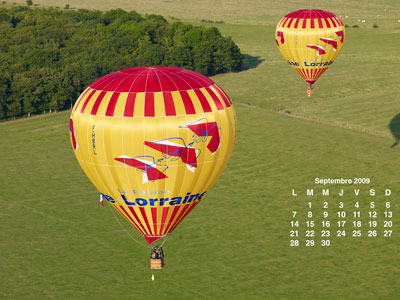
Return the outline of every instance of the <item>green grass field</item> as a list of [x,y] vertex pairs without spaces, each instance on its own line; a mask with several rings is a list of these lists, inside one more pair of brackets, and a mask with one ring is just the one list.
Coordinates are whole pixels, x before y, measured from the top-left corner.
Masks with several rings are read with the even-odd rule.
[[[119,7],[145,13],[158,13],[198,24],[200,19],[223,20],[224,24],[210,24],[219,28],[223,34],[231,36],[251,62],[252,68],[243,72],[219,75],[212,78],[230,95],[238,113],[238,134],[235,149],[227,168],[202,203],[180,225],[165,243],[166,267],[161,271],[150,271],[148,258],[150,250],[145,245],[144,239],[120,217],[123,229],[107,206],[101,208],[96,190],[82,172],[71,149],[68,128],[69,112],[0,123],[0,299],[330,299],[398,299],[400,292],[400,217],[400,175],[398,161],[400,146],[391,147],[400,133],[400,124],[388,125],[400,112],[399,98],[400,54],[400,7],[397,1],[303,1],[289,1],[284,5],[277,5],[272,1],[217,1],[119,1],[98,2],[92,1],[36,1],[42,5],[82,7],[105,9]],[[313,185],[314,177],[327,178],[370,177],[372,182],[359,197],[361,215],[367,215],[370,198],[365,193],[371,187],[381,193],[386,188],[392,188],[393,234],[391,238],[377,237],[331,237],[331,247],[321,247],[316,237],[316,247],[289,247],[291,210],[305,211],[306,198],[296,201],[290,196],[292,187],[304,195],[306,188],[322,189]],[[317,7],[318,2],[325,9],[343,17],[348,14],[349,25],[360,24],[361,28],[349,28],[343,50],[333,65],[317,82],[314,95],[310,98],[305,95],[306,84],[284,61],[276,47],[274,39],[274,24],[287,12],[305,7]],[[337,197],[331,197],[328,211],[332,217],[337,213]],[[380,195],[376,200],[379,204],[378,219],[382,220],[384,198]],[[319,196],[312,211],[322,213],[322,201]],[[355,197],[345,196],[346,203],[353,203]],[[329,187],[335,192],[343,187],[337,185]],[[356,20],[367,19],[365,28]],[[301,215],[298,220],[305,221],[307,216]],[[373,29],[372,22],[381,28]],[[315,220],[322,221],[320,214]]]

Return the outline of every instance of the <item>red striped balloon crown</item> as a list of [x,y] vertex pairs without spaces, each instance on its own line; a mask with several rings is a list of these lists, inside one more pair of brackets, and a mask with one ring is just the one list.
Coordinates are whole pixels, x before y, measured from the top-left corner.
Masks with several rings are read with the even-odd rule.
[[226,94],[216,83],[205,76],[195,72],[175,67],[138,67],[126,69],[109,74],[97,80],[89,86],[79,98],[74,108],[74,112],[101,116],[148,117],[187,115],[199,113],[205,113],[230,107],[232,103]]
[[344,26],[342,22],[335,14],[323,10],[307,9],[297,11],[291,12],[284,16],[281,21],[278,25],[283,28],[307,28],[311,29],[326,28],[331,28],[340,26]]

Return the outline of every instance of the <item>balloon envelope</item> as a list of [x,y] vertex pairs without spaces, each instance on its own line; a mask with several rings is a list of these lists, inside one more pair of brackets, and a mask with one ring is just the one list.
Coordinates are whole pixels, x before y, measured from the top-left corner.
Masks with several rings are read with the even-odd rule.
[[277,26],[275,36],[277,45],[282,55],[290,66],[295,69],[304,80],[311,85],[321,76],[334,61],[340,52],[344,43],[345,31],[343,24],[337,16],[327,11],[310,9],[306,10],[300,10],[289,13],[280,20]]
[[201,200],[217,179],[227,164],[233,149],[236,131],[236,121],[235,112],[231,101],[222,89],[210,79],[198,73],[178,68],[162,67],[143,67],[122,70],[102,77],[89,86],[78,99],[72,110],[70,121],[71,142],[77,159],[81,167],[102,195],[103,199],[107,201],[139,231],[149,243],[169,234]]

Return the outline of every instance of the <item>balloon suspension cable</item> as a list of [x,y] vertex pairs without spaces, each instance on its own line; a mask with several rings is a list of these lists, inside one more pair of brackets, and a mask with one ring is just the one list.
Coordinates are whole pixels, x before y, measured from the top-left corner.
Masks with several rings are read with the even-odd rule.
[[162,239],[162,242],[160,246],[162,247],[168,238],[169,235],[166,235],[165,238]]
[[313,87],[311,83],[307,90],[307,96],[310,97],[311,95],[312,93],[313,95],[313,90],[314,92]]
[[114,209],[110,207],[112,206],[110,204],[106,205],[108,206],[114,217],[117,221],[121,227],[121,228],[125,229],[124,230],[131,238],[133,240],[140,245],[147,248],[152,248],[152,246],[144,244],[135,239],[126,229],[121,223],[117,216],[115,215],[114,210]]

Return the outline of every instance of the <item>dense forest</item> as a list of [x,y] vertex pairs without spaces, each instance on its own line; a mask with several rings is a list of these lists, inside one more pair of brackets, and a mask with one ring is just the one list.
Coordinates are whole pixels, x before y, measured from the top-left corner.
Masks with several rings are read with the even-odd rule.
[[71,107],[81,92],[92,82],[103,75],[128,67],[159,65],[184,67],[206,75],[242,70],[247,61],[231,38],[222,36],[216,28],[197,27],[179,22],[169,23],[160,15],[140,15],[134,11],[128,12],[118,9],[105,12],[85,10],[55,9],[39,9],[19,6],[8,9],[0,8],[0,119],[33,114],[49,110],[57,111]]

